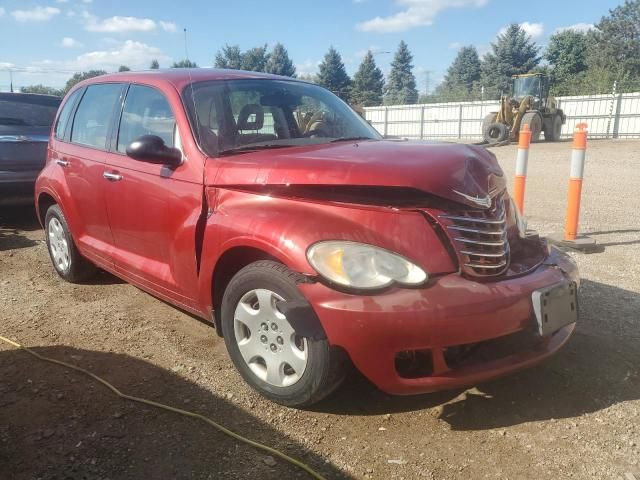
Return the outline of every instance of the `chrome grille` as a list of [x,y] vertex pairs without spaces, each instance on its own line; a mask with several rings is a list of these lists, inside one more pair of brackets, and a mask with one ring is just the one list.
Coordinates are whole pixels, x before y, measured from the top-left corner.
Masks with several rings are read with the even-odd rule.
[[499,275],[507,269],[509,262],[509,244],[507,238],[505,202],[503,198],[496,198],[493,203],[492,208],[487,210],[469,210],[452,214],[444,214],[439,216],[453,241],[460,258],[464,272],[478,276],[486,276]]

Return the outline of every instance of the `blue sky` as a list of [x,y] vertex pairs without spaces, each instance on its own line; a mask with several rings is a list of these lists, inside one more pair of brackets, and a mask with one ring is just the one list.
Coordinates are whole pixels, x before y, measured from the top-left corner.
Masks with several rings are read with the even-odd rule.
[[366,50],[372,49],[381,68],[387,73],[392,55],[401,39],[407,42],[414,56],[415,71],[421,92],[429,81],[432,89],[440,80],[461,45],[475,45],[481,53],[486,51],[500,29],[512,22],[521,23],[540,45],[544,45],[555,30],[568,27],[586,29],[623,0],[536,1],[530,9],[523,8],[526,3],[510,0],[326,0],[320,2],[280,0],[260,1],[254,0],[234,1],[204,0],[191,1],[133,0],[0,0],[0,90],[8,90],[10,67],[13,71],[14,86],[39,83],[60,87],[74,71],[98,68],[114,71],[121,63],[136,69],[147,68],[152,58],[157,58],[162,66],[169,66],[173,60],[184,58],[183,28],[187,27],[189,56],[201,66],[211,66],[217,50],[226,43],[239,45],[244,49],[266,43],[283,42],[300,73],[314,73],[329,45],[335,46],[342,55],[348,72],[353,74]]

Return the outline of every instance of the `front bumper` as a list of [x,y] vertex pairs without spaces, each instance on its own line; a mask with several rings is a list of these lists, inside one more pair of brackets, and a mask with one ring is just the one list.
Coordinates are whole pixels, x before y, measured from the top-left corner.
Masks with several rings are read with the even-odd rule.
[[[551,253],[544,263],[527,275],[494,282],[481,283],[453,274],[434,279],[423,289],[393,289],[377,295],[363,296],[338,292],[320,283],[298,285],[318,315],[330,343],[345,349],[358,369],[381,390],[393,394],[417,394],[472,385],[539,363],[564,345],[574,330],[575,324],[568,325],[546,338],[536,337],[531,333],[532,342],[528,342],[527,347],[503,356],[487,360],[452,362],[449,353],[461,347],[488,342],[532,331],[534,324],[531,296],[532,291],[569,279],[579,283],[577,267],[570,257],[553,248]],[[396,367],[398,353],[429,351],[433,367],[428,375],[409,378],[401,375]]]

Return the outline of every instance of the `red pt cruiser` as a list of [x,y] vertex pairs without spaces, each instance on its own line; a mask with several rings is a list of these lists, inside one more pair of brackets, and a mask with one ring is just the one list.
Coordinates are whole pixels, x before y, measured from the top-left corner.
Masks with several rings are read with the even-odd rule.
[[285,405],[304,406],[322,399],[340,384],[349,360],[380,389],[393,394],[414,394],[474,384],[535,364],[559,349],[571,336],[577,317],[577,269],[571,260],[525,228],[505,188],[505,178],[494,156],[482,147],[458,144],[418,143],[386,140],[336,96],[319,86],[287,78],[245,72],[203,69],[179,69],[102,76],[78,84],[65,98],[52,129],[46,166],[36,184],[36,203],[53,265],[62,278],[72,282],[84,281],[100,267],[154,295],[214,323],[237,369],[248,383],[266,397]]

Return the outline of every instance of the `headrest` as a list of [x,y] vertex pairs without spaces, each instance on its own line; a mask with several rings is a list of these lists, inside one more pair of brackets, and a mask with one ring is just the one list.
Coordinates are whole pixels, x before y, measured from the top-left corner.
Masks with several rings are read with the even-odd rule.
[[[238,117],[237,124],[238,130],[259,130],[263,127],[264,119],[264,110],[260,105],[254,104],[247,104],[242,108]],[[249,120],[253,114],[256,117],[251,121]]]

